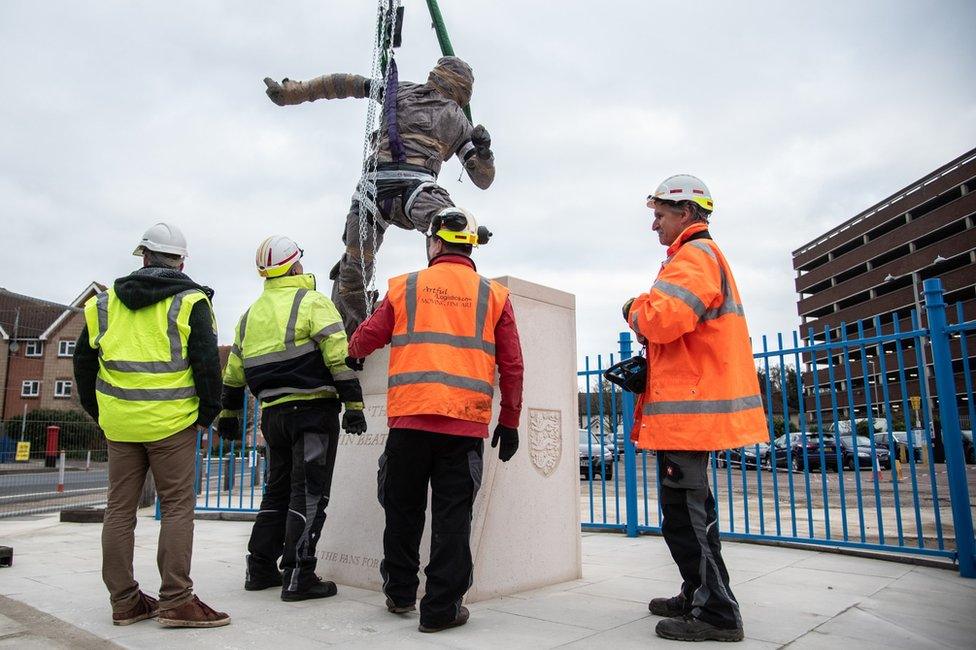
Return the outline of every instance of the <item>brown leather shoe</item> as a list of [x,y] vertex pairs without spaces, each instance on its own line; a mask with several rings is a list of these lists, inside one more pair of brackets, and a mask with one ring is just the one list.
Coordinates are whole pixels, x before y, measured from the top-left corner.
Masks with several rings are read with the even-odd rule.
[[227,625],[231,622],[230,616],[223,612],[218,612],[201,601],[195,595],[191,600],[175,608],[160,610],[157,619],[162,626],[171,627],[187,627],[202,628],[219,627]]
[[113,625],[122,626],[128,625],[157,616],[158,612],[158,600],[155,599],[140,591],[138,604],[128,611],[120,613],[113,613],[112,617],[113,621]]

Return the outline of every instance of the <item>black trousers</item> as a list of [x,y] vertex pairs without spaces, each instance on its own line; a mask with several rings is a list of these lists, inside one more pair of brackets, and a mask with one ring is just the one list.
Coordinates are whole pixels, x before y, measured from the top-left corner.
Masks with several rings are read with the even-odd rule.
[[721,554],[715,502],[708,483],[708,452],[690,452],[658,451],[658,469],[661,482],[661,502],[663,514],[662,533],[683,580],[681,590],[687,614],[720,628],[738,628],[742,626],[738,604],[729,585],[729,576]]
[[396,605],[405,606],[415,602],[419,583],[419,548],[424,527],[429,484],[431,492],[432,529],[430,559],[425,570],[426,580],[425,595],[420,605],[420,621],[423,625],[438,626],[455,620],[463,597],[472,584],[473,572],[472,558],[469,544],[473,502],[481,483],[483,448],[483,439],[441,434],[418,430],[394,428],[390,430],[385,450],[379,459],[378,482],[378,498],[385,511],[384,558],[380,566],[384,592]]
[[262,429],[267,448],[268,473],[265,493],[249,540],[248,575],[255,579],[277,572],[279,558],[283,575],[283,591],[304,591],[315,581],[316,547],[325,519],[325,509],[329,499],[338,442],[340,405],[337,399],[292,402],[266,408],[262,416]]

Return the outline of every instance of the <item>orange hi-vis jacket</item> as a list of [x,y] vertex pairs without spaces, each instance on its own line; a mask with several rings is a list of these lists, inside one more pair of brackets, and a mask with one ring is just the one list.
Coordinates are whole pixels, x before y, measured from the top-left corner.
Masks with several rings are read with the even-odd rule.
[[647,360],[648,374],[645,391],[638,403],[632,437],[641,449],[707,451],[735,448],[768,440],[768,431],[746,323],[738,291],[727,261],[707,232],[707,224],[695,224],[685,229],[668,249],[668,255],[650,291],[635,298],[629,313],[629,323],[634,331],[648,340]]
[[426,414],[443,416],[488,424],[491,418],[495,367],[495,327],[504,309],[509,293],[507,288],[478,274],[475,270],[464,264],[444,263],[389,280],[387,299],[394,310],[395,318],[390,354],[387,411],[389,417]]

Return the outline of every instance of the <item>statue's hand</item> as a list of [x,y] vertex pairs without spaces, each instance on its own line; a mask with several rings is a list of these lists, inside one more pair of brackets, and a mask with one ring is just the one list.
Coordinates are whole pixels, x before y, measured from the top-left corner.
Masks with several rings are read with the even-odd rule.
[[298,82],[285,78],[280,84],[276,81],[270,78],[265,78],[264,82],[267,87],[266,93],[273,103],[279,106],[293,105],[298,104],[308,100],[307,91],[302,82]]

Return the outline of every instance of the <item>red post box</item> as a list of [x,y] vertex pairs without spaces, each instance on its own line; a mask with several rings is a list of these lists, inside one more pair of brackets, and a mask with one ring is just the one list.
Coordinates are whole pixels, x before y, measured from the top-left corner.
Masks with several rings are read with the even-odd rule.
[[47,434],[45,458],[45,467],[53,468],[57,466],[58,453],[59,435],[60,428],[54,424],[47,427]]

